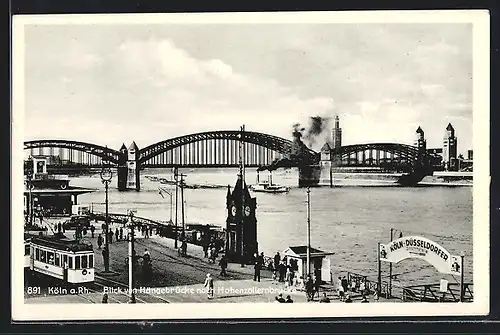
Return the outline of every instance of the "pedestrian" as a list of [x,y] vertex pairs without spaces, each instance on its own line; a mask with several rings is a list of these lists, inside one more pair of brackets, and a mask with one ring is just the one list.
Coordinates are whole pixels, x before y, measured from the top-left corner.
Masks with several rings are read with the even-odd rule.
[[273,263],[275,271],[277,271],[281,258],[280,254],[281,253],[277,252],[273,259]]
[[285,302],[286,303],[293,303],[293,300],[292,300],[290,295],[287,295]]
[[95,230],[95,226],[93,225],[92,224],[90,228],[91,232],[91,237],[94,238]]
[[227,276],[226,270],[228,263],[225,255],[223,255],[220,260],[219,263],[221,270],[220,275],[224,277]]
[[322,303],[330,303],[330,299],[327,296],[326,292],[323,292],[323,296],[320,300],[319,302]]
[[290,269],[288,269],[286,275],[286,280],[285,285],[286,287],[290,287],[292,286],[292,282],[293,278],[292,277],[292,273]]
[[209,252],[209,247],[207,243],[205,242],[204,241],[203,248],[204,254],[204,258],[208,258],[209,254],[208,256]]
[[123,227],[120,227],[119,233],[120,239],[121,240],[123,240]]
[[343,286],[340,286],[338,289],[339,300],[342,301],[344,301],[344,294],[345,294]]
[[278,293],[280,294],[276,297],[275,296],[275,300],[279,303],[285,303],[285,299],[283,297],[282,293]]
[[144,226],[144,236],[145,238],[149,238],[149,231],[148,226]]
[[152,236],[153,234],[153,227],[151,226],[149,226],[149,236]]
[[317,293],[319,299],[319,292],[321,284],[321,279],[319,275],[320,274],[318,274],[314,276],[314,296]]
[[99,234],[97,238],[98,249],[101,249],[101,247],[103,243],[103,239],[101,234]]
[[253,280],[256,281],[260,282],[260,273],[261,269],[260,256],[259,258],[257,254],[254,254],[255,261],[254,262],[254,276]]
[[351,300],[350,295],[346,295],[345,303],[352,303],[352,298]]
[[109,252],[109,251],[106,246],[102,249],[103,260],[105,268],[109,267],[108,266]]
[[283,282],[285,281],[286,267],[286,266],[283,261],[280,261],[279,266],[278,264],[279,280],[277,281],[281,282]]
[[314,290],[314,283],[311,277],[309,275],[305,284],[306,294],[307,301],[311,301],[313,300]]
[[102,302],[103,304],[107,304],[108,302],[108,294],[106,293],[104,293],[102,298]]
[[119,238],[119,230],[117,227],[115,230],[115,237],[116,241],[117,241],[121,240]]
[[211,273],[208,273],[205,280],[204,287],[207,287],[207,297],[208,299],[212,299],[214,296],[214,283],[213,279],[210,274]]
[[112,244],[113,238],[113,232],[111,229],[108,233],[109,237],[109,243]]
[[58,234],[59,233],[61,233],[62,229],[62,225],[60,221],[57,225]]
[[[182,242],[181,246],[182,256],[186,257],[187,255],[187,243],[185,239]],[[215,264],[215,260],[214,258],[214,262]]]
[[343,288],[343,291],[346,292],[348,291],[348,282],[345,276],[343,276],[343,278],[341,280],[341,284]]

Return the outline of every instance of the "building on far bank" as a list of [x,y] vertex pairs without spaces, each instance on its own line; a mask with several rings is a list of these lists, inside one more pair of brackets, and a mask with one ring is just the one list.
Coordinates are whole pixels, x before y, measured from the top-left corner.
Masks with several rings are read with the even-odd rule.
[[339,120],[339,116],[337,114],[334,119],[334,127],[332,130],[332,136],[331,149],[333,149],[338,148],[342,146],[342,128],[340,128]]
[[455,135],[455,131],[450,122],[446,128],[445,134],[443,140],[443,162],[445,170],[451,171],[455,171],[457,168],[457,138]]

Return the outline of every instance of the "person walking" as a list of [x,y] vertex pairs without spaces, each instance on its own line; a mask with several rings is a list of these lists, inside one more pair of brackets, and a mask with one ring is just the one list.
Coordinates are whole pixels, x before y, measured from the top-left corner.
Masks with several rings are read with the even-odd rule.
[[221,270],[220,275],[224,277],[227,276],[226,270],[228,263],[225,255],[222,255],[221,260],[220,258],[219,264],[221,268]]
[[103,243],[103,241],[102,234],[99,234],[97,238],[97,241],[98,249],[101,249],[101,247]]
[[286,303],[293,303],[293,300],[292,300],[290,295],[287,295],[285,302]]
[[109,251],[107,247],[105,246],[102,250],[103,259],[104,263],[104,267],[107,268],[108,268],[109,263],[108,262]]
[[254,276],[253,280],[256,281],[260,282],[260,274],[261,268],[260,257],[256,254],[254,254],[255,259],[254,268]]
[[109,234],[109,243],[112,244],[113,240],[113,234],[114,234],[112,230],[110,230],[108,234]]
[[212,299],[214,296],[214,283],[213,279],[210,274],[209,272],[206,276],[206,281],[205,279],[204,287],[207,287],[207,297],[208,299]]
[[94,238],[95,234],[95,226],[93,225],[92,224],[90,228],[91,232],[91,237]]
[[306,296],[308,302],[313,300],[314,290],[314,283],[311,277],[309,275],[305,284]]
[[348,290],[348,282],[345,276],[343,276],[341,280],[341,284],[343,288],[343,290],[346,294]]
[[120,227],[119,233],[120,239],[121,240],[123,240],[123,227]]
[[104,293],[102,298],[102,302],[103,304],[107,304],[108,302],[108,294],[106,293]]

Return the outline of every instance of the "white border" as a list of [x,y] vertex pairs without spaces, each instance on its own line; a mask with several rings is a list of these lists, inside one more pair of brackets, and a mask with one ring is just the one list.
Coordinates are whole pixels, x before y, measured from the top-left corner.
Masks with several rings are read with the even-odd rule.
[[[391,11],[335,12],[239,13],[189,14],[39,15],[21,15],[13,17],[13,53],[12,170],[12,253],[13,257],[12,280],[12,317],[14,321],[55,320],[72,320],[127,319],[134,320],[157,319],[187,319],[297,317],[437,316],[485,315],[489,314],[489,188],[490,184],[489,159],[489,47],[490,34],[488,10],[451,10],[447,11]],[[170,304],[132,305],[86,305],[24,304],[22,255],[23,227],[22,208],[24,119],[24,26],[30,24],[47,25],[61,24],[168,24],[236,23],[429,23],[471,23],[473,27],[473,134],[474,164],[473,211],[474,303],[416,303],[328,304],[282,304],[278,310],[274,304],[264,303],[240,303],[236,309],[233,304]]]

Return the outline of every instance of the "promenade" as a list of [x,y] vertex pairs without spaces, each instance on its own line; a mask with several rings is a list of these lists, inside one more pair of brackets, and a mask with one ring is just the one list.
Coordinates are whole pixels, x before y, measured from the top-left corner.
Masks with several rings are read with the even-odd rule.
[[[289,294],[294,302],[306,302],[305,292],[297,289],[288,289],[285,284],[273,281],[271,272],[267,270],[261,270],[261,282],[253,281],[254,267],[249,265],[243,267],[239,264],[229,263],[226,271],[228,276],[221,276],[218,262],[212,264],[205,258],[202,247],[188,243],[187,257],[180,256],[174,246],[175,240],[155,235],[145,239],[139,232],[136,238],[135,248],[138,255],[142,255],[146,248],[150,253],[152,262],[153,274],[151,280],[147,281],[142,277],[141,266],[137,267],[135,286],[137,290],[137,302],[160,303],[191,303],[198,302],[208,303],[267,302],[276,302],[275,297],[281,292],[285,298]],[[105,276],[114,282],[128,285],[128,241],[114,241],[110,245],[110,269],[114,274]],[[25,299],[26,303],[101,303],[102,293],[98,292],[89,292],[81,295],[52,296],[36,297]],[[102,253],[97,244],[97,235],[102,232],[96,223],[96,231],[93,239],[88,231],[85,239],[93,244],[95,253],[95,266],[96,274],[100,275],[104,270]],[[214,279],[214,298],[208,300],[206,290],[203,285],[208,272]],[[128,299],[126,291],[109,293],[109,303],[126,303]],[[336,293],[330,285],[324,285],[320,291],[325,292],[332,302],[339,302]],[[71,238],[75,232],[67,230],[66,235]],[[359,302],[362,298],[354,296],[352,302]]]

